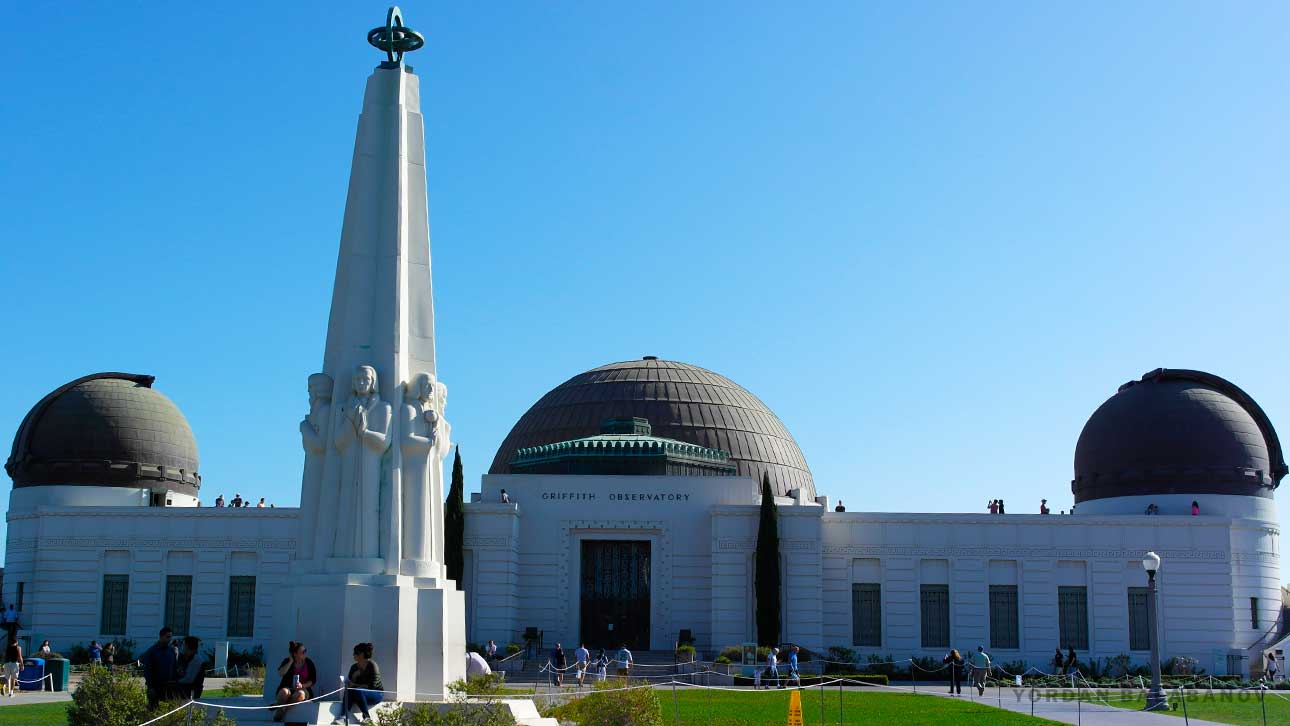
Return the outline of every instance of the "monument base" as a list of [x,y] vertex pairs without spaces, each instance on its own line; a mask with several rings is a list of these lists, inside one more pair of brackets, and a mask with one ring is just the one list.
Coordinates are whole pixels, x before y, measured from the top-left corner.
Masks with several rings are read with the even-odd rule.
[[461,624],[465,618],[464,593],[456,590],[453,581],[390,575],[294,573],[288,578],[276,600],[274,627],[275,637],[265,659],[267,668],[265,694],[272,697],[280,681],[276,669],[287,655],[289,641],[303,642],[319,673],[313,694],[322,695],[337,689],[353,664],[353,645],[372,642],[375,660],[379,665],[388,701],[439,701],[448,698],[447,684],[465,678],[466,640]]

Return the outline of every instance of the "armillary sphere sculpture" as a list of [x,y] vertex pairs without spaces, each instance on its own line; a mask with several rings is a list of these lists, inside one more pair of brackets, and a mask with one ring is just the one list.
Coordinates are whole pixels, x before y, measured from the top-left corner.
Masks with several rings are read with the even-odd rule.
[[424,37],[416,31],[403,25],[401,10],[398,6],[392,6],[388,9],[386,26],[371,29],[366,37],[370,45],[386,52],[389,62],[402,62],[403,53],[418,50],[424,46]]

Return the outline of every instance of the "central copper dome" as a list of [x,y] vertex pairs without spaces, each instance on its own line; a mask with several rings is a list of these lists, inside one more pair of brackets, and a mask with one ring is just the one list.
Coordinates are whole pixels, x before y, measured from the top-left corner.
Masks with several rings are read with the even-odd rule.
[[728,452],[739,473],[759,480],[768,473],[773,492],[782,495],[799,488],[809,500],[816,496],[812,475],[796,442],[781,421],[757,397],[724,376],[693,365],[647,357],[641,360],[612,363],[577,375],[545,394],[521,417],[496,452],[489,474],[508,474],[513,457],[519,449],[599,435],[602,423],[608,419],[647,418],[654,435]]

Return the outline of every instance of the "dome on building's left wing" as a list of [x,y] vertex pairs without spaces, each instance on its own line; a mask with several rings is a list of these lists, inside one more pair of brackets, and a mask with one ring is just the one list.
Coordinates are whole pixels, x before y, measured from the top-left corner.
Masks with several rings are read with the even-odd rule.
[[47,395],[32,408],[18,429],[5,470],[13,479],[15,489],[49,485],[80,485],[160,489],[196,496],[200,485],[197,444],[187,420],[172,400],[152,388],[154,376],[124,373],[98,373],[69,382]]

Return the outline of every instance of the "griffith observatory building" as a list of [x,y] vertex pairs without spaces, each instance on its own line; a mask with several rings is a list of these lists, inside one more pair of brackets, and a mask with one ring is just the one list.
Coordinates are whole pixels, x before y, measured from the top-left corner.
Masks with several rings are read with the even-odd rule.
[[[983,643],[996,659],[1046,663],[1058,645],[1085,657],[1147,656],[1144,552],[1156,550],[1167,562],[1160,574],[1163,657],[1190,656],[1210,673],[1244,673],[1276,641],[1282,621],[1278,517],[1273,495],[1287,469],[1276,433],[1260,407],[1232,383],[1204,372],[1161,369],[1121,386],[1089,419],[1074,449],[1075,515],[840,512],[818,490],[805,458],[784,424],[753,394],[721,375],[692,365],[647,357],[586,370],[547,392],[514,425],[465,510],[465,619],[469,641],[520,642],[526,628],[542,631],[546,641],[665,651],[688,629],[702,654],[755,640],[753,564],[762,476],[768,477],[778,503],[784,640],[815,650],[841,644],[865,654],[930,655]],[[101,372],[60,386],[35,404],[16,434],[5,469],[12,478],[3,600],[20,607],[25,634],[60,647],[124,637],[147,643],[162,624],[243,649],[271,641],[274,591],[285,581],[299,531],[299,509],[198,506],[201,482],[196,441],[180,409],[145,375]]]
[[368,79],[358,126],[322,367],[299,377],[311,400],[299,426],[305,455],[300,508],[215,507],[201,476],[198,443],[179,406],[164,394],[165,373],[104,372],[78,377],[34,401],[14,436],[4,472],[12,479],[2,597],[20,610],[21,636],[64,652],[91,639],[151,642],[160,627],[279,658],[290,636],[310,643],[321,682],[332,682],[349,662],[348,644],[368,640],[394,668],[385,683],[402,701],[417,693],[438,693],[459,674],[466,641],[523,642],[525,632],[541,633],[544,643],[669,652],[687,631],[702,658],[756,640],[754,561],[763,478],[774,493],[780,537],[782,640],[818,652],[834,646],[902,659],[985,645],[997,662],[1049,663],[1055,648],[1074,649],[1081,660],[1127,654],[1142,663],[1150,651],[1144,552],[1160,553],[1160,655],[1191,658],[1211,674],[1249,674],[1284,632],[1276,491],[1288,469],[1273,423],[1253,399],[1223,377],[1195,370],[1157,369],[1119,387],[1089,418],[1073,448],[1074,513],[1065,515],[835,511],[827,481],[817,482],[790,430],[756,395],[715,371],[653,356],[593,367],[546,391],[514,425],[465,508],[463,592],[445,576],[443,461],[452,448],[444,382],[437,380],[423,129],[418,78],[394,49]]

